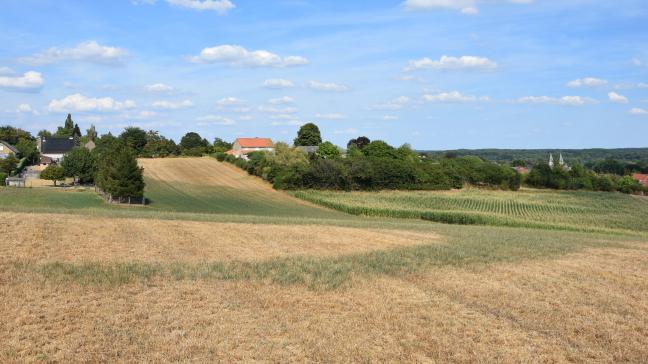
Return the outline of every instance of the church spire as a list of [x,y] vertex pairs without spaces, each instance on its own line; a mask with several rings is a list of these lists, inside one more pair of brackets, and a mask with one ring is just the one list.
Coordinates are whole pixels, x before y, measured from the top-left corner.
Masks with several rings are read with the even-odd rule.
[[549,158],[549,166],[553,168],[554,166],[554,162],[552,153],[550,153]]

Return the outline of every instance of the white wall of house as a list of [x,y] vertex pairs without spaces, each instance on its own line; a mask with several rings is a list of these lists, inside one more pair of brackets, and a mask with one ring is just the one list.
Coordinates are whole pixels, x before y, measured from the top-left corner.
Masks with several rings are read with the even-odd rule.
[[44,154],[42,155],[51,158],[55,163],[59,163],[63,160],[64,156],[64,154]]

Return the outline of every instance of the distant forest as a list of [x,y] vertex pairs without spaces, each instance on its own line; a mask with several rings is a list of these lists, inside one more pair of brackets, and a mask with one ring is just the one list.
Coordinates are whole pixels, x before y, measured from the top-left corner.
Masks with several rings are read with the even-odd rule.
[[486,160],[501,163],[511,163],[518,160],[533,164],[541,160],[547,162],[549,153],[553,153],[555,161],[561,152],[567,163],[579,162],[584,165],[590,165],[597,161],[608,159],[613,159],[621,162],[632,163],[648,163],[648,148],[630,148],[608,149],[596,148],[598,149],[478,149],[470,150],[466,149],[439,151],[417,151],[421,154],[427,155],[432,158],[437,159],[445,156],[458,157],[473,155]]

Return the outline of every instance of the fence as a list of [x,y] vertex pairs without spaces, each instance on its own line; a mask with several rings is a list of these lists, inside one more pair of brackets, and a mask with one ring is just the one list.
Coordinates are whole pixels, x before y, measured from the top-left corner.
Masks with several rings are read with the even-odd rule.
[[105,192],[99,188],[95,186],[95,190],[107,203],[112,204],[123,204],[141,206],[145,206],[148,204],[148,200],[143,196],[138,197],[136,196],[132,196],[122,197],[124,196],[117,197]]

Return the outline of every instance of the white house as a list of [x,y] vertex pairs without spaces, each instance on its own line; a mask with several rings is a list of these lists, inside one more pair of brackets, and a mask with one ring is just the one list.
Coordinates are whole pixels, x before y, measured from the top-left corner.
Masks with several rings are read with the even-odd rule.
[[18,153],[17,149],[12,146],[8,143],[3,141],[0,141],[0,159],[5,159],[9,157],[10,155],[14,155]]
[[37,142],[37,148],[43,157],[49,158],[51,162],[58,163],[63,159],[64,155],[72,150],[76,146],[73,137],[40,137]]
[[274,144],[270,138],[237,138],[233,144],[232,149],[225,153],[241,158],[247,159],[247,154],[256,151],[274,151]]

